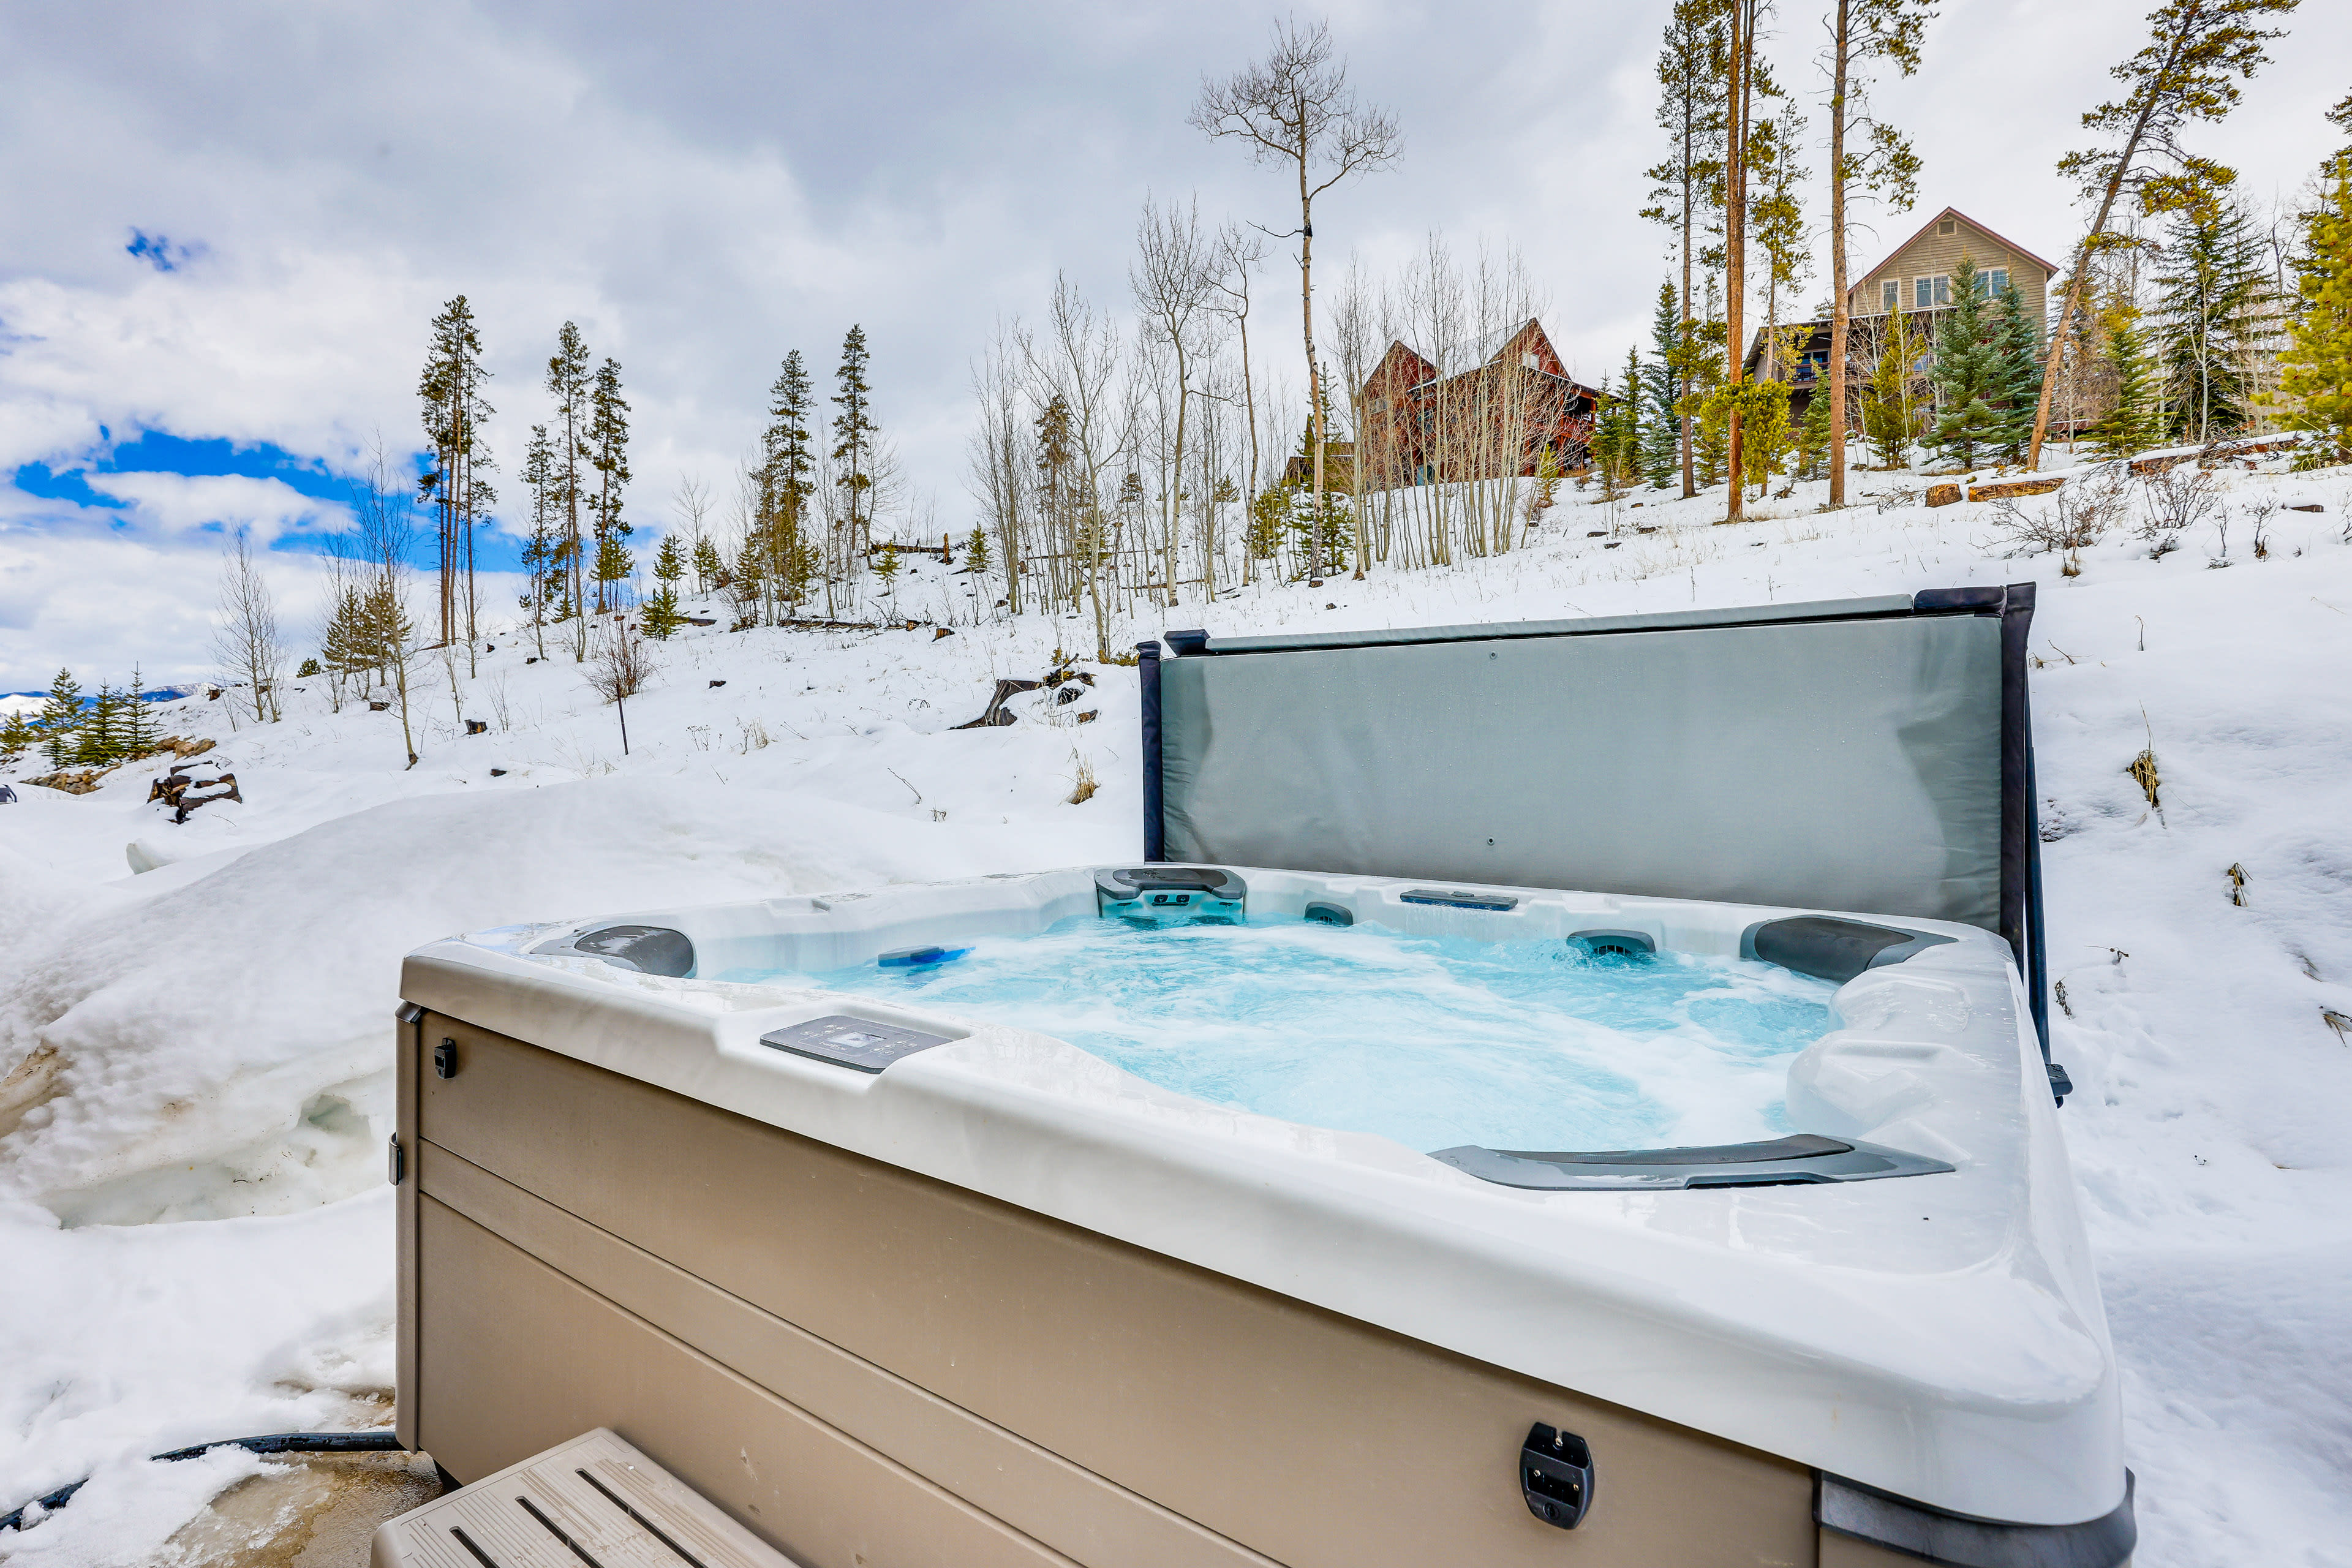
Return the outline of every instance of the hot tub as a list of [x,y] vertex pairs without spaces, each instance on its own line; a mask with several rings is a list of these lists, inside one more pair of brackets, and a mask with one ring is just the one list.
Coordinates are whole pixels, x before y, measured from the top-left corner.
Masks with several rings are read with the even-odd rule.
[[[457,937],[408,959],[400,1039],[401,1436],[467,1481],[595,1427],[609,1427],[803,1563],[2122,1563],[2134,1543],[2111,1350],[2073,1194],[2025,943],[1982,921],[1917,911],[1980,899],[1949,876],[1894,908],[1567,889],[1466,876],[1440,847],[1419,875],[1287,868],[1202,857],[676,910]],[[1670,1047],[1742,1092],[1685,1100],[1662,1091],[1547,1121],[1576,1095],[1528,1060],[1526,1106],[1489,1095],[1420,1109],[1411,1094],[1279,1100],[1279,1070],[1219,1088],[1183,1077],[1183,1043],[1086,1049],[1025,1021],[1020,1000],[940,978],[1107,922],[1139,931],[1132,963],[1147,971],[1206,921],[1344,960],[1402,943],[1468,965],[1654,966],[1817,1009],[1821,1031],[1743,1043],[1738,1028],[1621,1027],[1585,1045],[1633,1079]],[[1159,830],[1198,836],[1220,757],[1146,688]],[[1385,1040],[1362,1070],[1410,1079],[1443,1017]],[[1915,710],[1898,728],[1898,754],[1954,750]],[[1693,1134],[1666,1144],[1582,1139],[1617,1130]],[[1473,816],[1464,853],[1512,829]]]

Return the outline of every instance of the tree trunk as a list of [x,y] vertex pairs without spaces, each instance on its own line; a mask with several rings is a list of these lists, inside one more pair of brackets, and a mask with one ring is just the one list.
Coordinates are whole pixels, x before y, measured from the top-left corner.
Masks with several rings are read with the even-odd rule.
[[[1746,188],[1745,145],[1748,121],[1749,65],[1753,44],[1749,7],[1755,0],[1734,0],[1731,12],[1725,182],[1726,229],[1726,311],[1727,377],[1735,396],[1744,378],[1743,329],[1744,320]],[[1742,428],[1736,402],[1727,418],[1727,497],[1726,522],[1740,522],[1744,515]]]
[[[1691,162],[1693,136],[1690,125],[1690,106],[1685,93],[1682,165],[1681,317],[1675,343],[1688,363],[1688,345],[1685,342],[1692,318],[1693,231],[1695,197]],[[1680,449],[1684,499],[1696,496],[1693,418],[1687,412],[1680,414]],[[1685,367],[1669,367],[1678,400],[1691,391]]]
[[[1845,131],[1850,50],[1850,0],[1838,0],[1833,33],[1833,78],[1830,106],[1831,121],[1830,216],[1833,292],[1829,357],[1827,366],[1830,429],[1827,457],[1829,467],[1828,505],[1833,509],[1845,506],[1847,465],[1845,457],[1847,357],[1850,314],[1846,221]],[[1824,389],[1817,384],[1813,395],[1822,395]]]
[[[2159,100],[2153,88],[2116,163],[2096,216],[2077,250],[2074,270],[2049,346],[2033,427],[2024,467],[2027,471],[2038,471],[2040,453],[2045,438],[2054,387],[2063,359],[2069,330],[2085,286],[2088,262],[2096,242],[2105,232],[2114,206]],[[2158,80],[2169,75],[2186,37],[2186,28],[2175,37],[2163,68],[2157,74]]]

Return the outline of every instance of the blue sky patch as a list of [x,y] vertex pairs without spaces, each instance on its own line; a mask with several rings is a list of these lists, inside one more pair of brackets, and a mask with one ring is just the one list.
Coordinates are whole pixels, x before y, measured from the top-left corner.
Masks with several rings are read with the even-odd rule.
[[163,272],[175,271],[182,263],[193,258],[202,247],[176,244],[162,234],[151,235],[133,227],[131,242],[124,247],[126,253]]

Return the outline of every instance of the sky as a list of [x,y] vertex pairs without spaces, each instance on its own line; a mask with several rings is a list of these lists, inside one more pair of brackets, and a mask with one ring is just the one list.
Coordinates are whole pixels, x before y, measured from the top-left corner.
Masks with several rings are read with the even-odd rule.
[[[677,521],[672,498],[689,477],[720,492],[758,437],[767,385],[794,347],[827,384],[847,327],[866,327],[877,416],[900,454],[911,502],[961,532],[971,517],[962,477],[971,365],[999,320],[1038,311],[1059,275],[1120,311],[1139,205],[1196,193],[1202,215],[1292,227],[1282,179],[1185,122],[1203,74],[1227,74],[1261,51],[1276,14],[1254,5],[751,5],[220,3],[0,6],[0,692],[44,686],[62,664],[89,683],[205,677],[223,541],[241,528],[259,544],[298,652],[316,644],[320,542],[347,524],[344,498],[378,441],[404,466],[422,444],[415,391],[429,321],[446,299],[468,295],[485,342],[493,444],[509,498],[559,325],[576,321],[595,354],[617,358],[635,412],[629,516],[643,544]],[[1361,95],[1397,115],[1404,158],[1318,204],[1318,261],[1393,270],[1434,230],[1456,248],[1515,246],[1546,297],[1545,323],[1574,372],[1598,381],[1641,336],[1665,266],[1663,232],[1636,216],[1664,140],[1651,121],[1664,0],[1353,5],[1326,14]],[[1878,110],[1912,134],[1925,164],[1916,212],[1871,216],[1858,267],[1949,204],[2044,257],[2063,261],[2082,221],[2051,167],[2144,32],[2141,0],[1944,0],[1918,77],[1881,86]],[[2191,142],[2238,167],[2252,197],[2293,197],[2336,140],[2321,113],[2351,86],[2352,5],[2308,0],[2234,117]],[[1782,0],[1765,49],[1821,135],[1819,0]],[[514,535],[494,529],[482,556],[510,564]],[[1277,252],[1263,298],[1286,303]]]

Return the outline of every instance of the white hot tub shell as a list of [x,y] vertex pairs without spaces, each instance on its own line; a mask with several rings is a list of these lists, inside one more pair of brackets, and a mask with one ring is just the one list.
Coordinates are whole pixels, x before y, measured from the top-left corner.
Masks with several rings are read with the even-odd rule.
[[[687,909],[473,935],[419,950],[403,972],[401,1431],[466,1480],[595,1425],[619,1431],[791,1555],[848,1564],[908,1529],[929,1560],[1865,1563],[1927,1541],[1938,1561],[2120,1563],[2132,1543],[2114,1363],[2028,998],[2006,942],[1975,926],[1907,919],[1879,922],[1944,939],[1845,982],[1832,1002],[1836,1024],[1789,1071],[1789,1119],[1807,1133],[1904,1152],[1948,1172],[1802,1184],[1549,1191],[1483,1179],[1413,1148],[1213,1106],[1158,1089],[1050,1036],[851,996],[698,976],[835,969],[899,949],[1032,931],[1097,908],[1093,868]],[[1314,901],[1401,932],[1513,941],[1632,931],[1664,952],[1734,956],[1759,922],[1824,911],[1447,882],[1503,909],[1427,902],[1428,881],[1240,868],[1253,918],[1297,917]],[[1593,1467],[1590,1512],[1570,1531],[1532,1516],[1515,1461],[1537,1422],[1585,1439]],[[867,1071],[762,1042],[798,1024],[840,1015],[944,1041]],[[579,935],[631,925],[681,933],[694,974],[641,973],[578,952]],[[794,1436],[844,1468],[814,1494]],[[751,1454],[763,1432],[803,1484],[796,1492]],[[723,1397],[656,1363],[652,1346],[700,1366]]]

